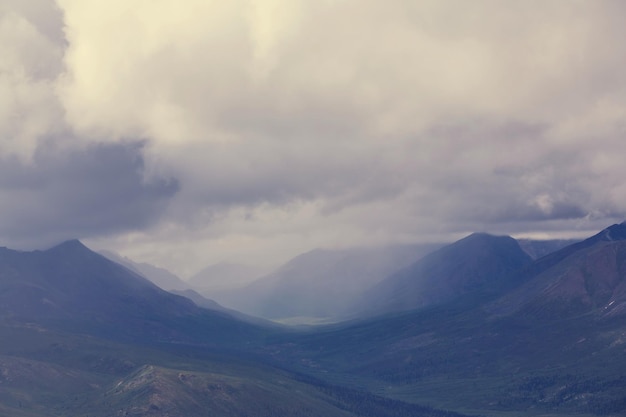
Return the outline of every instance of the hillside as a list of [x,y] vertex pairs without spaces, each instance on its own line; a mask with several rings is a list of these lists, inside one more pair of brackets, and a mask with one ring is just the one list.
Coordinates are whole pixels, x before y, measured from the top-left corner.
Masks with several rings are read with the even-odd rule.
[[528,254],[524,252],[513,238],[506,236],[493,236],[482,233],[475,233],[452,244],[446,246],[428,255],[384,280],[369,290],[364,295],[355,305],[354,310],[361,315],[373,315],[414,309],[447,302],[459,297],[473,294],[479,296],[498,293],[512,285],[513,273],[530,264],[532,260]]
[[488,310],[498,314],[511,314],[515,312],[542,316],[568,316],[591,313],[605,317],[626,314],[626,223],[613,225],[588,239],[565,248],[539,260],[522,273],[525,283],[488,307]]
[[580,240],[572,239],[550,239],[546,240],[528,239],[516,239],[523,250],[534,260],[538,259],[549,254],[557,251],[567,246],[580,242]]
[[146,278],[159,287],[167,291],[176,290],[182,291],[185,290],[190,289],[190,285],[168,270],[143,262],[136,262],[127,257],[123,257],[111,251],[100,251],[101,254],[112,261],[122,265]]
[[45,251],[21,252],[3,248],[0,252],[0,353],[0,414],[20,417],[117,415],[166,417],[174,415],[197,416],[212,415],[226,417],[253,416],[316,416],[347,417],[460,416],[428,407],[396,401],[359,390],[329,384],[317,379],[277,368],[274,361],[268,364],[261,356],[266,338],[294,336],[295,332],[275,325],[269,326],[242,321],[228,314],[200,308],[188,299],[165,292],[139,275],[93,252],[77,241],[69,241]]
[[[268,352],[281,352],[271,357],[299,370],[331,382],[341,382],[349,386],[363,386],[376,393],[405,401],[424,401],[434,406],[464,413],[497,417],[505,415],[523,416],[592,415],[623,416],[626,412],[626,349],[625,279],[626,269],[626,242],[622,224],[612,226],[584,241],[576,243],[530,263],[526,263],[504,279],[511,284],[500,288],[504,293],[494,301],[493,297],[475,297],[472,293],[413,310],[320,328],[313,332],[277,342]],[[484,241],[510,244],[510,239],[479,236]],[[459,242],[465,246],[478,237],[473,235]],[[447,246],[438,253],[452,253]]]
[[336,250],[317,249],[300,255],[291,260],[274,272],[263,277],[239,291],[233,299],[232,307],[255,315],[273,319],[299,318],[336,320],[346,316],[351,302],[390,274],[418,259],[440,246],[432,244],[416,244],[369,248],[359,248]]
[[418,309],[303,330],[244,322],[228,314],[200,308],[187,299],[167,293],[133,272],[90,251],[74,240],[46,251],[24,252],[0,249],[0,414],[20,417],[117,415],[166,417],[171,415],[239,417],[244,416],[297,416],[378,417],[483,415],[488,417],[591,416],[622,416],[626,411],[626,313],[626,243],[623,224],[610,227],[592,237],[532,261],[511,238],[475,234],[435,252],[414,264],[437,265],[425,271],[453,272],[446,281],[458,292]]
[[224,262],[207,266],[190,277],[187,281],[188,285],[207,297],[221,301],[222,294],[228,297],[229,292],[242,288],[259,278],[267,273],[267,269],[249,265]]
[[4,341],[0,346],[0,415],[26,417],[77,416],[141,416],[164,417],[179,416],[198,417],[202,416],[237,417],[247,416],[270,417],[276,416],[385,417],[465,417],[459,414],[389,399],[361,391],[329,384],[317,379],[277,368],[240,352],[179,344],[148,347],[142,344],[122,343],[79,334],[63,332],[30,325],[3,321],[0,325],[0,337]]
[[90,250],[77,240],[66,242],[45,251],[23,252],[0,248],[0,316],[7,318],[75,329],[99,335],[112,335],[151,342],[162,340],[194,340],[208,343],[220,340],[237,340],[263,334],[264,330],[234,318],[228,313],[200,308],[189,299],[164,291],[140,275]]

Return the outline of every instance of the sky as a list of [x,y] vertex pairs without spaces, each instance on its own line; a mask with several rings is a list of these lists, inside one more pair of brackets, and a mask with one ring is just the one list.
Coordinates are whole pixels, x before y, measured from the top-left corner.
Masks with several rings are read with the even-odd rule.
[[623,40],[626,3],[616,0],[234,0],[226,2],[210,0],[0,0],[0,245],[22,249],[42,248],[77,237],[93,248],[114,250],[137,261],[150,262],[186,277],[208,265],[223,261],[275,266],[308,249],[454,240],[474,231],[544,238],[586,236],[626,217],[626,44]]

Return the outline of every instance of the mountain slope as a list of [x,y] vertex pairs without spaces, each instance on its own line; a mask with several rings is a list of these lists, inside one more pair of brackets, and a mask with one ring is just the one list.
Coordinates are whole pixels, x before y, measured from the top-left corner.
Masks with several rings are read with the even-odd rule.
[[251,359],[235,352],[178,344],[147,347],[141,344],[123,343],[29,325],[1,321],[0,327],[0,414],[4,416],[29,417],[73,416],[77,417],[100,416],[204,417],[208,415],[221,417],[266,416],[391,417],[462,417],[461,415],[392,400],[363,392],[335,386]]
[[[168,294],[134,273],[91,252],[77,241],[69,242],[47,251],[28,252],[0,251],[0,414],[20,417],[118,415],[164,417],[170,415],[203,416],[208,414],[226,417],[286,415],[356,417],[444,416],[453,414],[406,403],[411,402],[469,414],[490,416],[621,416],[626,414],[626,314],[621,314],[625,292],[626,240],[619,240],[621,224],[586,241],[528,264],[508,238],[480,234],[471,236],[422,259],[436,271],[450,272],[447,289],[462,290],[462,295],[416,310],[302,331],[265,330],[198,307],[183,298]],[[492,295],[507,291],[497,302],[518,306],[508,314],[493,314],[484,293]],[[519,273],[506,274],[500,271],[514,268],[515,261],[525,265]],[[465,302],[463,295],[475,297],[474,304]],[[563,311],[545,307],[567,305]]]
[[513,238],[506,236],[494,236],[482,233],[475,233],[428,255],[401,271],[389,277],[371,289],[357,302],[355,310],[370,315],[409,310],[450,301],[460,296],[473,294],[477,295],[494,294],[512,285],[512,277],[514,272],[531,263],[531,257],[524,252]]
[[213,299],[215,294],[219,294],[244,287],[265,274],[268,271],[262,268],[247,265],[224,262],[207,266],[189,278],[187,282],[192,287],[202,294]]
[[519,311],[534,315],[549,316],[560,315],[567,316],[592,312],[604,316],[626,314],[626,224],[622,223],[608,228],[586,240],[563,249],[539,260],[524,271],[524,284],[488,307],[489,311],[501,314],[509,314]]
[[524,281],[535,276],[579,251],[592,246],[599,242],[606,242],[626,240],[626,222],[609,226],[598,233],[580,242],[574,243],[559,250],[548,254],[538,259],[522,271],[519,280]]
[[0,250],[0,298],[2,307],[10,313],[27,318],[61,318],[82,315],[97,317],[101,314],[118,314],[122,316],[130,313],[134,310],[157,309],[164,314],[193,314],[195,306],[184,299],[177,297],[171,297],[144,278],[118,265],[91,251],[77,241],[69,241],[46,251],[24,252],[12,251],[4,248]]
[[[466,413],[490,416],[605,415],[616,417],[626,415],[626,332],[626,241],[625,224],[611,226],[586,240],[569,246],[530,263],[521,258],[521,269],[505,275],[493,274],[495,278],[505,276],[503,294],[494,301],[493,297],[476,297],[472,304],[463,297],[429,305],[419,309],[320,328],[272,347],[276,360],[290,362],[300,370],[330,381],[346,381],[353,386],[362,385],[390,397],[407,401],[426,401],[432,405]],[[511,248],[511,239],[473,235],[424,258],[421,262],[433,267],[427,271],[457,272],[457,285],[468,277],[465,267],[481,265],[493,255],[495,249],[489,243],[497,243],[496,249]],[[507,250],[497,257],[502,261],[510,259]],[[481,256],[477,248],[488,249],[489,256]]]
[[147,263],[139,263],[110,251],[100,251],[100,253],[110,260],[122,265],[146,278],[159,287],[167,291],[174,290],[183,290],[190,289],[190,286],[184,281],[174,274],[167,270]]
[[[264,332],[260,328],[240,321],[226,313],[206,310],[197,306],[189,299],[166,292],[138,274],[88,249],[78,241],[69,241],[45,251],[19,252],[4,248],[0,249],[0,315],[18,320],[57,324],[83,331],[129,337],[150,341],[176,339],[208,342],[226,338],[246,337]],[[204,331],[198,332],[200,326]]]
[[345,316],[347,308],[354,299],[388,275],[415,261],[440,246],[432,244],[417,244],[415,245],[402,245],[374,248],[360,248],[337,250],[316,249],[296,257],[274,272],[256,281],[241,291],[238,303],[234,307],[253,314],[272,319],[300,317],[307,318],[326,318],[335,319]]
[[546,240],[524,239],[517,239],[518,242],[521,248],[534,260],[538,259],[555,252],[568,246],[580,242],[580,240],[570,239],[556,239]]
[[626,415],[626,365],[625,334],[626,318],[622,316],[600,321],[589,315],[564,319],[558,317],[538,319],[527,316],[490,316],[478,307],[470,308],[452,303],[389,316],[379,317],[357,323],[329,326],[274,347],[272,351],[280,352],[275,359],[294,363],[298,370],[332,382],[348,383],[352,386],[365,386],[382,395],[405,401],[425,402],[435,407],[449,409],[464,413],[496,417],[508,415],[521,416]]

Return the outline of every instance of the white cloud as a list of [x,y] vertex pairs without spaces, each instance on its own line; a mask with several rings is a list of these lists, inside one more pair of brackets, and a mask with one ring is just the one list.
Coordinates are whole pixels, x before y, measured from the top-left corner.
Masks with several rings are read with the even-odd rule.
[[[157,0],[58,0],[59,11],[48,0],[7,1],[0,18],[0,47],[7,52],[0,61],[0,153],[32,154],[42,140],[57,141],[66,131],[72,146],[134,138],[147,139],[145,178],[175,175],[181,185],[161,223],[132,237],[133,244],[165,254],[168,242],[188,242],[198,260],[204,247],[228,257],[240,251],[250,254],[265,241],[264,253],[284,253],[310,244],[363,242],[445,237],[478,229],[505,233],[595,227],[626,213],[622,182],[626,171],[621,161],[626,103],[626,44],[622,43],[625,6],[615,1],[392,0],[279,0],[189,1]],[[117,244],[128,238],[120,233]]]
[[25,17],[14,12],[0,9],[0,49],[2,53],[0,60],[0,139],[0,153],[12,153],[27,158],[33,153],[40,138],[52,134],[61,127],[62,112],[54,91],[54,78],[61,71],[62,48],[51,41]]

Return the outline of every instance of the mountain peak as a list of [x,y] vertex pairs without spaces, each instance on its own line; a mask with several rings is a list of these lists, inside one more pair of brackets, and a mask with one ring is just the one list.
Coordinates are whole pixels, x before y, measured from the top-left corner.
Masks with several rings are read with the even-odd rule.
[[427,255],[406,268],[395,273],[369,290],[360,302],[366,314],[410,310],[448,302],[463,297],[471,297],[478,298],[499,293],[515,284],[514,273],[531,263],[533,259],[521,249],[516,240],[509,236],[496,236],[485,233],[474,233],[462,239]]
[[474,232],[464,238],[466,239],[474,239],[483,238],[494,237],[494,236],[485,232]]
[[86,250],[90,251],[80,240],[76,239],[70,239],[56,245],[48,250],[57,251],[61,250],[66,251]]
[[64,245],[62,246],[79,247],[85,247],[79,239],[75,238],[74,239],[70,239],[65,241],[60,244],[59,245],[59,246]]
[[605,229],[600,233],[604,240],[610,241],[621,240],[626,240],[626,221],[619,224],[614,224]]

